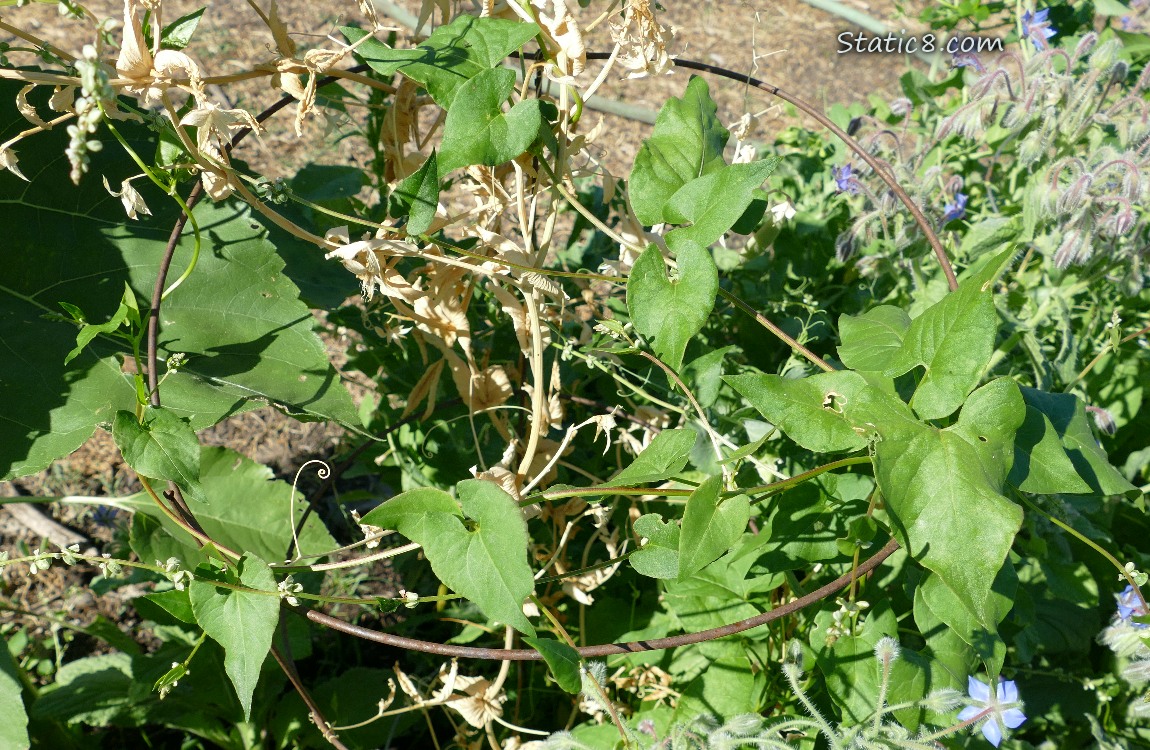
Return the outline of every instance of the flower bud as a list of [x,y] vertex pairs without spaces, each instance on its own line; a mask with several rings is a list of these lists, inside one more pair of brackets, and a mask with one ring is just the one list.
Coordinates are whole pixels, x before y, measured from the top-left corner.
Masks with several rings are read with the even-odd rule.
[[901,648],[897,640],[889,636],[885,636],[878,641],[874,649],[874,653],[876,658],[880,663],[887,664],[897,661],[900,656]]

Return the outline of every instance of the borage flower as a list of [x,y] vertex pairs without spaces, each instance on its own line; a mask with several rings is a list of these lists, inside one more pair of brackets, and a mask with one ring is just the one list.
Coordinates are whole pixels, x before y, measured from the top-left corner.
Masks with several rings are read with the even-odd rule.
[[964,218],[966,205],[969,197],[961,192],[955,193],[953,202],[945,205],[942,221],[944,225],[952,221]]
[[1049,48],[1047,41],[1057,33],[1057,29],[1051,26],[1048,19],[1049,9],[1044,9],[1035,13],[1028,11],[1023,15],[1022,22],[1023,38],[1029,38],[1039,52]]
[[1145,624],[1131,622],[1131,618],[1137,616],[1143,616],[1147,614],[1146,610],[1141,600],[1135,591],[1133,586],[1128,585],[1124,591],[1117,596],[1117,614],[1119,618],[1124,621],[1129,622],[1138,628],[1144,628],[1149,627]]
[[1027,719],[1022,712],[1018,689],[1014,681],[999,681],[993,694],[989,685],[970,675],[968,679],[968,693],[973,703],[962,710],[957,717],[959,721],[982,721],[982,733],[991,744],[998,748],[1003,738],[1003,728],[1016,729]]
[[845,192],[849,194],[857,194],[861,191],[860,184],[857,177],[853,173],[852,166],[850,162],[841,167],[834,168],[832,173],[839,192]]

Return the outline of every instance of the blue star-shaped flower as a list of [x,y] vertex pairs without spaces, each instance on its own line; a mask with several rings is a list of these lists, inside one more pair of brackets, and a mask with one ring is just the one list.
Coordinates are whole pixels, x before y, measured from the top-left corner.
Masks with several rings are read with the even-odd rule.
[[968,196],[958,191],[954,197],[954,202],[944,205],[944,214],[942,220],[944,225],[950,222],[964,217]]
[[1041,51],[1048,48],[1047,40],[1057,34],[1057,29],[1051,26],[1048,19],[1049,9],[1044,9],[1035,13],[1028,11],[1023,15],[1022,22],[1023,37],[1031,40],[1037,50]]
[[837,185],[837,189],[841,192],[846,192],[852,194],[858,194],[860,191],[858,180],[853,174],[852,164],[848,162],[844,166],[833,169],[833,176]]
[[[1141,602],[1133,587],[1128,585],[1124,591],[1117,597],[1118,603],[1117,613],[1120,619],[1124,621],[1130,622],[1132,617],[1137,616],[1142,616],[1146,614]],[[1150,627],[1143,623],[1132,623],[1135,627],[1142,628]]]
[[998,748],[1003,738],[1003,727],[1014,729],[1027,720],[1022,712],[1017,686],[1014,681],[1000,681],[993,695],[989,686],[972,676],[968,680],[968,693],[974,704],[963,709],[956,718],[961,721],[976,719],[983,720],[982,733],[991,744]]

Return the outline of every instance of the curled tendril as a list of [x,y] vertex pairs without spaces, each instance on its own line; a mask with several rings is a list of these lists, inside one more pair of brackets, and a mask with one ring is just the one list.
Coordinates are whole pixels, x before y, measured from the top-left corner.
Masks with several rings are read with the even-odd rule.
[[324,461],[317,459],[312,459],[300,466],[293,479],[291,494],[289,500],[289,517],[292,531],[293,541],[294,557],[285,562],[291,562],[301,559],[301,554],[296,526],[294,509],[298,482],[301,475],[307,467],[313,464],[319,464],[320,468],[316,470],[316,476],[322,480],[327,479],[331,474],[331,467]]

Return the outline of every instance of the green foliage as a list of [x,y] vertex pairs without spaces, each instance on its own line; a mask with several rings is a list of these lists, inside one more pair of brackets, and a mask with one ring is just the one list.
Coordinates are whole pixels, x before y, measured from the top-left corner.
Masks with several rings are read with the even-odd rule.
[[[925,214],[933,239],[873,169],[818,132],[789,127],[762,144],[752,119],[736,125],[737,155],[704,78],[664,104],[625,181],[600,171],[579,54],[560,8],[515,7],[536,20],[479,18],[428,3],[419,46],[344,26],[365,72],[345,72],[324,49],[295,54],[274,8],[266,19],[282,55],[275,85],[296,92],[298,125],[319,111],[369,155],[367,168],[310,163],[284,181],[260,177],[218,149],[249,120],[192,95],[178,114],[152,116],[142,94],[84,58],[64,67],[46,50],[31,92],[0,85],[0,160],[32,179],[1,173],[0,218],[11,231],[0,292],[1,394],[0,475],[19,478],[53,464],[100,428],[110,431],[123,461],[156,491],[115,498],[52,498],[69,506],[106,505],[132,514],[99,534],[101,550],[13,547],[0,566],[35,583],[95,567],[89,588],[132,600],[133,630],[28,605],[48,626],[0,624],[10,655],[0,653],[1,746],[101,747],[175,741],[189,748],[321,748],[333,731],[348,748],[515,743],[519,725],[553,733],[543,748],[917,747],[973,744],[955,710],[1017,711],[965,693],[972,678],[1022,694],[1028,717],[1008,742],[1071,748],[1144,746],[1150,648],[1140,636],[1149,528],[1142,493],[1150,474],[1145,246],[1150,163],[1145,151],[1146,34],[1104,28],[1117,3],[1051,7],[1055,51],[1011,36],[1011,54],[943,71],[905,73],[901,98],[829,108]],[[346,427],[319,492],[227,448],[203,447],[197,431],[262,404]],[[1005,4],[964,2],[923,12],[934,29],[1019,28]],[[27,136],[30,108],[47,115],[48,80],[80,84],[73,126]],[[168,238],[191,179],[236,197],[197,205],[162,273]],[[150,391],[147,304],[165,289],[158,314],[157,394]],[[524,646],[513,667],[439,655]],[[190,44],[201,10],[159,32],[168,51]],[[134,183],[153,214],[125,221]],[[194,524],[163,490],[170,480],[190,499]],[[384,671],[358,634],[390,644]],[[601,662],[574,649],[617,641]],[[322,237],[345,224],[352,242]],[[120,185],[120,204],[97,184]]]
[[165,409],[148,407],[141,422],[133,413],[121,410],[116,414],[112,428],[113,437],[124,459],[137,473],[147,477],[173,481],[189,496],[201,502],[205,500],[199,488],[200,468],[200,447],[194,430],[182,419]]
[[456,103],[448,110],[438,165],[440,178],[457,168],[473,164],[499,165],[520,155],[536,140],[543,124],[544,105],[537,99],[522,100],[505,112],[501,108],[515,87],[514,71],[499,68],[481,72],[459,86]]
[[[276,582],[266,563],[257,557],[246,555],[239,562],[237,571],[226,570],[221,574],[206,573],[210,580],[194,580],[188,588],[190,603],[198,625],[225,650],[224,667],[242,706],[245,720],[251,715],[253,694],[265,660],[269,653],[280,617],[278,597],[267,593],[275,591]],[[218,586],[216,582],[230,585],[228,587]]]
[[528,537],[526,524],[518,507],[510,496],[493,483],[476,480],[468,480],[457,484],[458,501],[442,490],[432,489],[413,490],[391,499],[364,517],[363,523],[396,530],[421,545],[434,572],[447,586],[473,601],[490,617],[510,625],[533,637],[536,631],[522,611],[523,602],[534,589],[533,578],[525,556],[515,552],[526,548]]
[[702,246],[689,239],[682,239],[673,244],[677,262],[677,278],[669,280],[661,253],[656,246],[649,246],[635,263],[627,290],[627,302],[632,321],[641,334],[653,340],[651,345],[667,365],[676,370],[680,368],[689,341],[702,329],[713,306],[718,286],[717,270],[709,252]]
[[699,77],[691,77],[682,98],[669,98],[660,111],[652,136],[645,140],[636,157],[629,182],[629,200],[637,218],[645,224],[655,224],[663,221],[664,207],[681,188],[695,179],[724,168],[726,164],[722,153],[730,134],[717,119],[716,106],[711,99],[706,81]]

